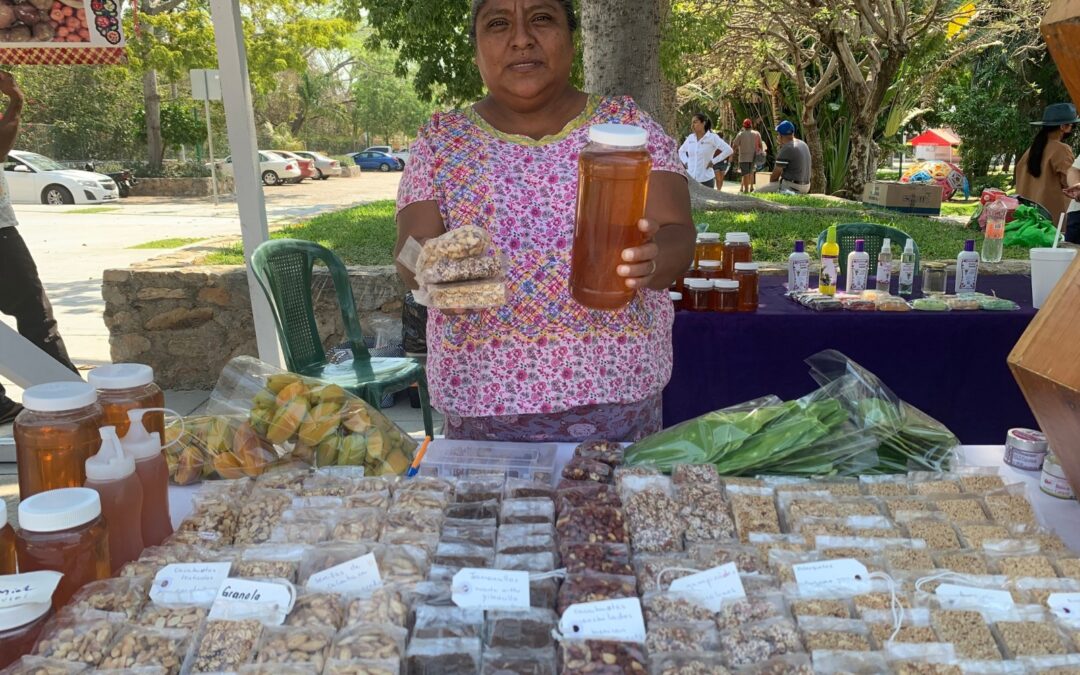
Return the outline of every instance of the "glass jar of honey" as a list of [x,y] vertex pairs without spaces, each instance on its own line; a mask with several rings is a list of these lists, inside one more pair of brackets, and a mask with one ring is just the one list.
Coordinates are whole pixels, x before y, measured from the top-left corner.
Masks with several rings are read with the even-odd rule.
[[698,234],[695,250],[695,267],[699,267],[702,260],[712,260],[719,261],[722,259],[723,245],[720,240],[720,233],[704,232]]
[[721,261],[718,259],[702,259],[699,263],[699,276],[704,279],[711,280],[720,278],[721,272]]
[[14,422],[14,433],[21,500],[48,490],[67,487],[81,487],[85,481],[85,461],[99,450],[101,442],[98,430],[103,423],[104,416],[93,387],[85,382],[57,382],[30,387],[23,394],[23,409]]
[[143,415],[143,423],[149,433],[157,433],[164,439],[164,413],[161,409],[164,405],[164,394],[154,381],[154,372],[151,367],[143,364],[125,363],[101,366],[96,368],[88,374],[87,381],[97,390],[98,400],[104,414],[104,425],[114,425],[120,438],[125,436],[129,425],[128,411],[135,409],[158,409]]
[[739,282],[738,297],[738,312],[757,312],[759,304],[759,272],[757,263],[749,262],[741,262],[734,265],[735,280]]
[[16,573],[15,534],[13,529],[7,520],[7,511],[3,504],[0,504],[0,575],[11,575]]
[[98,493],[91,489],[79,487],[53,490],[35,495],[20,502],[18,511],[20,528],[16,540],[18,566],[21,573],[49,570],[63,574],[53,596],[53,607],[57,609],[64,606],[75,592],[89,582],[110,577],[109,547],[106,525],[101,515],[101,503]]
[[750,234],[742,232],[728,232],[725,237],[723,252],[722,278],[734,279],[734,264],[750,262],[752,258],[752,250]]
[[41,603],[17,605],[0,609],[0,669],[6,668],[24,655],[29,654],[37,641],[42,629],[52,615],[52,603]]
[[697,278],[689,278],[684,281],[686,289],[686,293],[683,300],[684,309],[693,312],[705,312],[710,311],[710,298],[713,282],[709,280]]
[[735,280],[721,279],[717,279],[713,281],[712,303],[711,307],[713,311],[725,313],[730,313],[738,311],[738,300],[739,282]]
[[652,163],[647,147],[648,134],[645,129],[631,125],[599,124],[589,128],[589,142],[579,155],[579,185],[569,285],[572,297],[583,306],[599,310],[617,310],[629,304],[635,296],[636,290],[626,285],[626,279],[617,273],[624,250],[643,245],[647,239],[638,224],[644,216],[648,184]]

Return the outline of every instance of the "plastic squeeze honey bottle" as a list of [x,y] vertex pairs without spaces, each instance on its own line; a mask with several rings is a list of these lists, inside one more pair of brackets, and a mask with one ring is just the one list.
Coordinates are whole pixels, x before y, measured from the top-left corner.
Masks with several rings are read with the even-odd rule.
[[57,382],[33,386],[25,391],[23,397],[24,410],[17,417],[14,424],[14,437],[16,448],[20,495],[22,500],[44,491],[68,487],[81,487],[85,481],[84,462],[99,449],[101,443],[98,428],[103,424],[103,414],[93,387],[85,382]]
[[141,485],[143,499],[141,519],[141,526],[143,545],[147,547],[158,545],[173,532],[169,511],[168,484],[169,475],[167,462],[162,452],[161,436],[157,433],[148,433],[142,422],[145,411],[138,409],[127,412],[130,422],[128,433],[122,438],[121,443],[126,455],[134,459],[136,474]]
[[142,488],[136,472],[135,459],[125,454],[114,427],[106,426],[100,429],[102,447],[98,454],[86,461],[87,480],[85,486],[96,491],[100,497],[102,514],[109,527],[109,552],[111,569],[114,574],[125,564],[138,558],[143,549],[142,527],[141,518],[143,503]]
[[652,163],[646,147],[648,136],[644,129],[632,125],[602,124],[592,126],[589,131],[589,143],[580,153],[578,200],[569,285],[572,297],[583,306],[600,310],[615,310],[630,304],[637,291],[626,286],[626,279],[617,274],[617,268],[626,262],[622,259],[622,250],[643,245],[647,238],[639,228],[638,222],[644,217],[648,184]]

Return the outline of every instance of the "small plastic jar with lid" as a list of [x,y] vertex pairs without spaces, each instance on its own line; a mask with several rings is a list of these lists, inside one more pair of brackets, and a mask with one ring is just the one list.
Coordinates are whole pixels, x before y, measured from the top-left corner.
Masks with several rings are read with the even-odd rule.
[[732,313],[738,311],[738,300],[739,282],[735,280],[723,279],[715,279],[713,283],[712,303],[711,307],[712,311],[724,313]]
[[[164,407],[164,392],[154,383],[154,371],[150,366],[132,363],[123,363],[97,367],[87,375],[88,382],[97,390],[99,403],[104,412],[104,425],[115,426],[120,437],[125,436],[129,425],[128,411],[135,409],[159,409]],[[143,423],[149,433],[159,433],[164,439],[164,412],[159,410],[143,415]]]
[[1049,449],[1048,441],[1043,433],[1037,430],[1021,428],[1013,428],[1008,430],[1004,459],[1005,463],[1015,468],[1028,471],[1038,471],[1042,468]]
[[718,259],[702,259],[699,263],[699,269],[698,269],[700,278],[711,280],[721,278],[721,261]]
[[726,234],[723,252],[722,278],[734,279],[734,266],[738,263],[746,263],[752,261],[752,248],[750,234],[743,232],[731,232]]
[[0,575],[11,575],[16,573],[15,534],[13,529],[7,521],[7,510],[0,503]]
[[54,490],[38,494],[20,502],[18,510],[20,529],[15,540],[20,573],[47,570],[63,573],[53,597],[53,606],[57,609],[64,606],[75,592],[89,582],[110,577],[110,564],[107,528],[102,516],[101,502],[98,493],[91,489],[79,487]]
[[93,387],[87,383],[74,381],[43,384],[28,388],[23,395],[23,409],[14,422],[14,433],[21,500],[48,490],[69,487],[81,487],[85,481],[85,461],[99,450],[101,442],[98,430],[103,423],[104,416]]
[[42,629],[52,615],[52,603],[41,603],[17,605],[0,609],[0,669],[5,668],[23,656],[29,654],[37,641]]
[[683,309],[683,301],[684,295],[682,292],[670,291],[669,293],[669,297],[673,304],[675,311],[679,311]]
[[738,312],[757,312],[759,304],[759,277],[758,264],[750,262],[741,262],[734,265],[735,280],[739,282],[738,297]]
[[695,312],[705,312],[710,311],[710,299],[713,281],[709,280],[697,278],[689,278],[684,281],[686,292],[683,301],[683,308],[688,311]]
[[697,241],[695,249],[695,267],[700,267],[701,260],[714,260],[719,261],[722,259],[723,245],[720,240],[720,233],[704,232],[697,235]]

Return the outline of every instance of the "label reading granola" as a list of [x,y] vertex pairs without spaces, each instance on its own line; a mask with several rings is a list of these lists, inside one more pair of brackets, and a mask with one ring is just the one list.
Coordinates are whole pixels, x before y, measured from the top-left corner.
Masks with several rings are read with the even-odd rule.
[[250,619],[257,619],[268,625],[281,625],[295,603],[296,594],[294,586],[286,581],[276,582],[266,582],[235,578],[228,578],[222,583],[208,614],[209,619],[234,621]]
[[1071,619],[1077,619],[1080,615],[1080,593],[1051,593],[1047,599],[1047,603],[1052,613],[1060,618]]
[[559,623],[559,630],[565,639],[606,640],[641,643],[645,641],[646,631],[639,598],[625,598],[569,605],[564,612]]
[[869,579],[869,573],[866,567],[854,559],[836,559],[832,560],[803,563],[793,565],[793,571],[798,585],[802,590],[811,589],[824,589],[834,587],[843,587],[867,583]]
[[670,585],[670,590],[690,593],[712,612],[719,612],[725,599],[746,597],[738,570],[735,563],[731,562],[711,569],[674,580]]
[[160,605],[168,605],[172,604],[208,606],[212,604],[223,581],[227,578],[231,568],[231,562],[221,563],[200,563],[170,564],[161,569],[155,576],[149,595],[153,602]]
[[327,569],[312,575],[305,586],[310,590],[334,592],[361,592],[370,591],[383,585],[377,562],[373,553],[365,555]]
[[51,602],[54,591],[63,575],[53,571],[38,571],[6,576],[0,576],[0,609],[27,604],[41,604]]
[[454,575],[452,582],[452,600],[459,607],[492,610],[530,609],[529,573],[525,571],[517,571],[470,568],[463,568]]

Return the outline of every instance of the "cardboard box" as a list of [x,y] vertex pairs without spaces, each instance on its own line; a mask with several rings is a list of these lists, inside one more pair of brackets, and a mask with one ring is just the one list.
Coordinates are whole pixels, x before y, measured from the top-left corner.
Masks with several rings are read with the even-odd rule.
[[863,203],[869,206],[881,207],[905,213],[920,215],[940,215],[940,211],[942,196],[942,188],[937,185],[913,184],[894,181],[873,181],[865,186],[862,198]]

